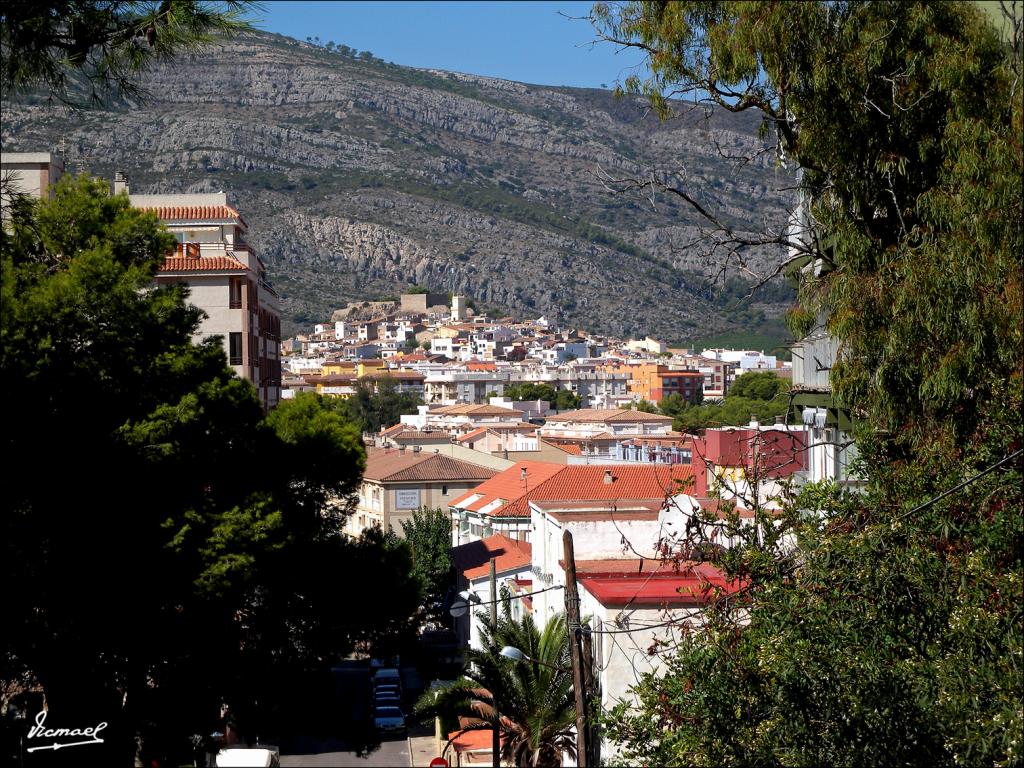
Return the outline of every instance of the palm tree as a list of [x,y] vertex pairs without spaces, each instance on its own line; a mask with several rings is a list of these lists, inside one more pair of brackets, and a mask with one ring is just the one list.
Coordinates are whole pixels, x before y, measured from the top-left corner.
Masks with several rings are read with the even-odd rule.
[[[459,731],[495,729],[495,699],[500,717],[501,760],[522,768],[560,766],[565,752],[575,758],[575,705],[571,673],[568,667],[569,639],[564,618],[560,615],[549,620],[543,631],[539,631],[532,617],[528,615],[518,622],[513,621],[506,602],[496,626],[484,618],[480,636],[484,650],[468,649],[463,679],[437,693],[428,691],[415,707],[415,714],[424,718],[439,717],[450,722],[461,716],[469,721]],[[528,659],[514,661],[498,653],[506,645],[522,650]]]

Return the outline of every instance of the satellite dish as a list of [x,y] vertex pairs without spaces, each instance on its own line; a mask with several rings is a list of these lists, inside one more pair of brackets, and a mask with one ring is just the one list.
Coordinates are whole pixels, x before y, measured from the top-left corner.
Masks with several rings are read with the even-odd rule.
[[450,611],[451,616],[455,618],[459,618],[466,615],[468,611],[468,604],[462,600],[457,601],[451,606]]

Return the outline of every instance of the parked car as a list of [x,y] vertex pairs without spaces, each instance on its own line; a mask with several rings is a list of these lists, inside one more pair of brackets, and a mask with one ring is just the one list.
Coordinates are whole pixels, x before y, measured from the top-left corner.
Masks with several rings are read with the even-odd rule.
[[404,733],[406,730],[406,724],[404,715],[398,707],[392,706],[383,706],[375,708],[374,724],[378,731],[385,733]]
[[375,686],[382,684],[390,684],[401,685],[401,676],[398,669],[394,668],[380,668],[374,673],[373,680]]
[[402,702],[399,694],[387,692],[389,693],[379,693],[374,695],[374,707],[391,706],[400,707]]
[[400,686],[392,684],[383,684],[374,686],[373,691],[375,695],[379,693],[384,694],[392,694],[400,696],[402,692]]
[[400,657],[397,655],[386,659],[380,658],[371,658],[369,662],[371,669],[374,669],[390,667],[398,667],[400,663]]

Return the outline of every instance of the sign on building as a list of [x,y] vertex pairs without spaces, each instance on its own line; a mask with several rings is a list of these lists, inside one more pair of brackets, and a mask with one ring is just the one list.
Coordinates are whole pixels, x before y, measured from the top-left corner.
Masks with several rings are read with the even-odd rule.
[[420,499],[420,489],[402,489],[395,491],[395,505],[396,509],[417,509],[421,506]]

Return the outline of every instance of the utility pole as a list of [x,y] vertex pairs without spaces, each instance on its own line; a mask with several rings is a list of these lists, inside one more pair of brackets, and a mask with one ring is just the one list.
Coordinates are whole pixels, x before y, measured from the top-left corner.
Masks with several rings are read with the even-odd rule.
[[586,701],[586,684],[581,643],[580,602],[577,586],[573,539],[570,531],[566,528],[563,532],[563,539],[565,570],[565,596],[566,614],[570,644],[570,651],[576,709],[577,749],[577,765],[581,768],[587,768],[589,764]]
[[[589,705],[593,698],[597,689],[594,677],[593,646],[591,633],[587,631],[581,631],[582,654],[581,659],[583,673],[585,704]],[[587,746],[590,751],[586,763],[591,766],[600,766],[600,740],[597,735],[597,727],[588,714],[587,723],[589,729],[587,735]]]
[[[496,691],[492,691],[492,704],[495,723],[492,735],[492,762],[493,768],[500,768],[500,717]],[[491,558],[489,565],[490,609],[490,618],[493,629],[497,624],[497,598],[496,575],[496,558]],[[496,650],[494,646],[494,631],[491,632],[492,650]]]

